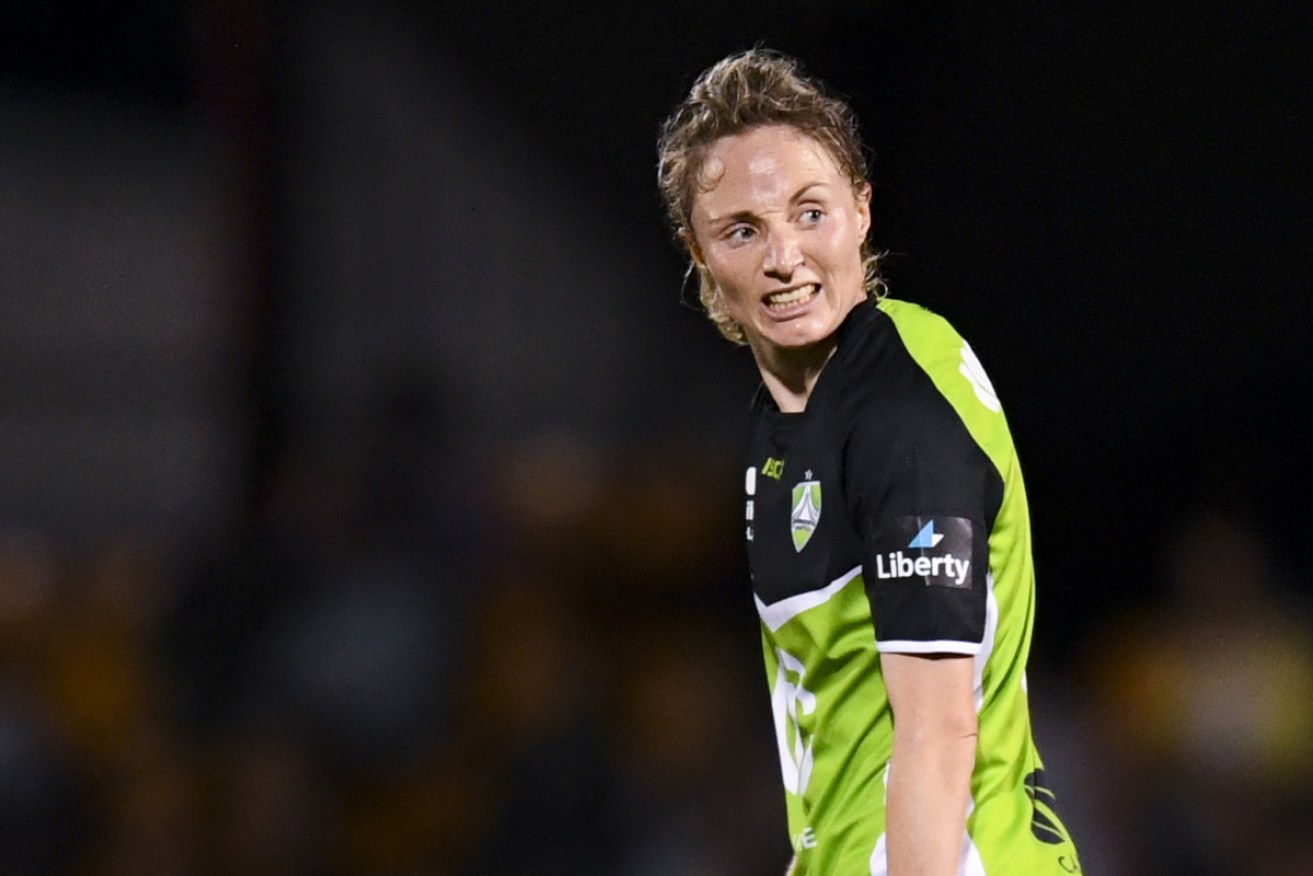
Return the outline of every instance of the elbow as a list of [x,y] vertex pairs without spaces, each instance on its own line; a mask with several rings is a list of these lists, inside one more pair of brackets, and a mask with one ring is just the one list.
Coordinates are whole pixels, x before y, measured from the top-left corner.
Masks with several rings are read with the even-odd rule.
[[979,731],[978,718],[974,711],[954,711],[938,715],[929,720],[899,721],[895,716],[894,729],[894,747],[931,748],[968,746],[974,751]]
[[937,777],[936,783],[965,790],[975,763],[978,745],[978,723],[974,714],[964,717],[950,718],[946,716],[932,722],[904,728],[900,731],[896,720],[892,752],[893,762],[905,765],[912,772]]

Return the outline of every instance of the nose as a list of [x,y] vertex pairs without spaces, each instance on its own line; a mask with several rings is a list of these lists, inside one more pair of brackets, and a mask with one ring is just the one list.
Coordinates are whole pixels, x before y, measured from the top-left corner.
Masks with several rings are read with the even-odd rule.
[[787,279],[803,261],[801,250],[797,236],[787,229],[775,229],[770,234],[763,269],[769,275]]

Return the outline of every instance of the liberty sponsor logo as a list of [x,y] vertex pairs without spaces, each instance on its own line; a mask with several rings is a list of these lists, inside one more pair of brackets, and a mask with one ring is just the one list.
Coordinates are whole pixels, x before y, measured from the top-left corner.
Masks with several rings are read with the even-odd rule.
[[795,551],[799,552],[806,546],[819,523],[822,503],[821,485],[819,481],[812,479],[812,473],[809,469],[805,474],[806,479],[793,487],[792,494],[790,527]]
[[924,549],[936,547],[944,537],[944,534],[934,532],[934,521],[932,520],[926,524],[908,544],[908,548],[915,548]]
[[874,554],[875,578],[886,580],[920,579],[927,585],[947,586],[962,589],[971,588],[972,544],[971,521],[965,518],[947,517],[932,518],[906,517],[889,521],[873,541],[874,546],[883,549]]
[[923,577],[950,577],[959,588],[965,585],[970,565],[970,560],[961,560],[951,557],[922,557],[909,558],[900,552],[889,554],[887,565],[885,555],[876,555],[877,577],[884,579],[892,578]]

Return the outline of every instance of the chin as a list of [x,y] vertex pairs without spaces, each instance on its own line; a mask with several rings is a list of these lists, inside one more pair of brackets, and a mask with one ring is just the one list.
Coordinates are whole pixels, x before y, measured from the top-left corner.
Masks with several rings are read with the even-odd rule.
[[785,350],[801,350],[814,346],[829,337],[831,333],[819,328],[776,333],[764,336],[766,341],[777,348]]

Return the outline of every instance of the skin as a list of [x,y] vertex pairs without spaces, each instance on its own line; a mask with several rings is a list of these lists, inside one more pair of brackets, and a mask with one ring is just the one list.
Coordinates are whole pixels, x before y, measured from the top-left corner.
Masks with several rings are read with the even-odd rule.
[[[970,658],[953,655],[886,654],[882,656],[882,669],[895,717],[893,759],[897,766],[890,771],[886,802],[887,864],[889,876],[953,876],[959,872],[969,800],[969,786],[977,742],[977,721],[972,695],[973,664]],[[797,867],[794,860],[785,876],[793,876]]]
[[[756,128],[720,139],[710,147],[700,173],[700,190],[692,203],[691,231],[682,235],[696,263],[711,272],[730,316],[742,327],[766,386],[782,411],[803,411],[818,375],[835,348],[834,333],[850,310],[865,297],[861,247],[870,226],[870,186],[854,187],[825,147],[792,127],[775,125]],[[786,291],[816,288],[815,292],[788,306],[771,306],[772,296]]]
[[886,806],[888,873],[892,876],[950,876],[959,872],[977,738],[977,722],[973,694],[974,661],[961,655],[882,654],[880,663],[894,716],[894,736]]
[[[708,149],[691,212],[691,229],[682,235],[697,265],[710,272],[729,314],[742,328],[766,386],[782,412],[803,412],[817,379],[835,349],[837,329],[854,306],[866,298],[861,249],[871,222],[869,184],[854,188],[826,147],[792,127],[775,125],[756,128],[719,140]],[[953,655],[883,654],[880,662],[894,716],[893,761],[886,799],[889,876],[950,876],[959,870],[977,732],[972,658]],[[781,305],[778,295],[793,292],[797,297]]]

